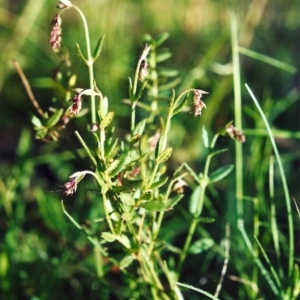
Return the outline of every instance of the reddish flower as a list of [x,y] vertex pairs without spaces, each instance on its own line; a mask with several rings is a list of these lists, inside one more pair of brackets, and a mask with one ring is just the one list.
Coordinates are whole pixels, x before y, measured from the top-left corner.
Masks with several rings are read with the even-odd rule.
[[69,112],[75,115],[79,113],[81,109],[82,105],[81,96],[81,94],[80,93],[76,94],[72,99],[69,99],[73,101],[73,103],[68,109]]
[[246,139],[245,136],[241,130],[239,130],[236,128],[231,124],[230,124],[226,126],[226,131],[227,133],[231,138],[243,143],[247,140]]
[[61,44],[61,30],[62,32],[61,26],[62,20],[59,14],[57,15],[56,15],[52,21],[51,26],[52,24],[52,29],[50,35],[50,39],[49,41],[52,46],[52,47],[55,52],[59,52],[59,51]]
[[194,95],[193,112],[195,117],[201,115],[202,111],[203,108],[207,108],[206,107],[205,103],[201,100],[202,96],[202,94],[208,94],[208,92],[201,90],[194,90]]
[[71,177],[68,182],[64,184],[65,192],[64,190],[64,195],[68,196],[73,194],[75,191],[76,193],[77,185],[76,177]]

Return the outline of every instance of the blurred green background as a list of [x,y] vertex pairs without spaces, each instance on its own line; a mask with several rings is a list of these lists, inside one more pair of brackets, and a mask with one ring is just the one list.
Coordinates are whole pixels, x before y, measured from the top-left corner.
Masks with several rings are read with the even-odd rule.
[[[47,0],[0,0],[0,121],[0,290],[5,299],[110,299],[123,299],[119,290],[118,275],[111,272],[111,277],[115,279],[115,294],[111,296],[110,287],[98,279],[94,266],[92,247],[83,235],[72,226],[62,213],[60,199],[65,198],[59,190],[70,174],[78,169],[72,156],[63,150],[36,140],[30,123],[31,115],[36,113],[12,64],[12,57],[17,58],[31,85],[40,106],[46,110],[57,91],[51,78],[60,61],[59,57],[53,52],[49,43],[51,21],[57,12],[57,1]],[[177,91],[192,87],[208,91],[205,101],[207,108],[200,119],[191,118],[190,114],[182,114],[174,120],[170,143],[175,147],[172,164],[188,161],[199,173],[202,169],[203,155],[200,144],[203,124],[211,135],[233,119],[233,85],[232,81],[230,28],[228,10],[234,11],[238,19],[239,45],[299,68],[300,34],[300,1],[268,0],[169,0],[165,1],[127,0],[89,0],[85,1],[73,0],[84,12],[88,20],[93,46],[104,33],[106,35],[102,53],[95,66],[95,71],[98,87],[109,98],[111,110],[116,112],[118,125],[126,130],[128,123],[128,111],[120,102],[128,97],[128,77],[133,76],[137,60],[143,48],[142,38],[146,32],[154,36],[162,32],[170,32],[170,37],[165,44],[174,55],[165,65],[178,70],[181,78]],[[291,196],[297,199],[299,194],[299,133],[300,129],[299,72],[287,72],[257,60],[241,55],[241,65],[243,116],[244,129],[257,129],[249,132],[245,146],[245,193],[252,197],[266,193],[269,156],[272,151],[264,136],[259,135],[259,129],[264,127],[243,84],[248,83],[260,101],[269,120],[276,129],[281,130],[276,141],[281,152]],[[71,10],[63,14],[62,32],[63,46],[68,48],[72,64],[70,70],[78,74],[77,87],[88,87],[88,74],[76,53],[76,41],[84,48],[83,31],[78,15]],[[234,196],[234,177],[220,184],[217,190],[211,190],[209,196],[212,200],[210,212],[221,221],[211,228],[217,241],[223,236],[225,232],[218,232],[220,224],[224,225],[226,218],[235,218],[228,203],[223,210],[222,203]],[[78,191],[77,196],[65,199],[66,207],[76,219],[83,223],[98,216],[96,206],[87,194],[88,182],[86,188]],[[220,273],[221,260],[212,262],[213,254],[206,257],[208,262],[200,267],[196,282],[210,282],[200,287],[207,290]],[[233,281],[228,280],[222,299],[248,299],[245,291],[232,290]],[[232,151],[215,164],[232,161],[234,156],[233,144],[225,137],[220,142],[222,147],[229,146]],[[238,268],[231,266],[229,273],[241,276]],[[237,265],[243,261],[242,253],[236,255]],[[295,243],[299,250],[299,225]],[[279,208],[284,207],[280,202],[282,193],[278,190]],[[186,282],[192,275],[186,269]],[[79,120],[76,125],[84,130]],[[71,123],[70,132],[76,126]]]

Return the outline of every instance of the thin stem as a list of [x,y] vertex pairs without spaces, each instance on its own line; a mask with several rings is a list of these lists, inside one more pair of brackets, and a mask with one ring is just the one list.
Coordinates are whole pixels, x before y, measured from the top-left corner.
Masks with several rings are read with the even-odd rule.
[[[241,98],[240,68],[239,56],[238,37],[238,30],[236,17],[234,13],[230,11],[231,38],[232,46],[233,75],[234,87],[234,108],[235,126],[241,130],[242,128]],[[242,145],[239,141],[235,141],[235,149],[236,153],[235,157],[236,161],[235,160],[236,180],[236,189],[237,211],[237,215],[238,219],[243,220],[243,156]]]
[[88,155],[94,164],[96,167],[97,165],[97,163],[95,159],[91,153],[88,147],[80,135],[78,131],[75,131],[75,134],[86,151]]
[[186,240],[182,251],[179,260],[179,262],[176,274],[177,280],[178,280],[180,275],[183,263],[187,255],[189,247],[197,225],[199,221],[199,219],[194,218],[189,229],[188,235]]
[[[78,12],[82,20],[84,28],[85,33],[86,47],[87,57],[86,64],[88,68],[89,76],[89,83],[90,89],[94,90],[94,73],[93,66],[94,60],[92,56],[91,49],[89,31],[87,22],[85,17],[83,13],[77,6],[73,5],[74,9]],[[95,95],[91,95],[91,120],[92,124],[96,124],[96,110]]]

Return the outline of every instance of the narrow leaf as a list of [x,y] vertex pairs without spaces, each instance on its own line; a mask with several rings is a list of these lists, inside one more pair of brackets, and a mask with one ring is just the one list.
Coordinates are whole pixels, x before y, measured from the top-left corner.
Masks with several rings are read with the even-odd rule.
[[46,125],[47,128],[50,128],[56,125],[59,121],[60,120],[63,113],[63,109],[60,109],[58,110],[47,120]]
[[108,112],[103,119],[100,124],[100,128],[103,130],[104,129],[108,126],[110,125],[111,121],[112,121],[114,116],[114,112]]
[[102,47],[103,41],[105,37],[106,36],[102,36],[98,41],[98,42],[95,48],[93,55],[93,59],[94,61],[99,57]]
[[150,189],[156,189],[162,186],[167,182],[168,178],[169,177],[164,177],[166,178],[163,178],[153,183],[150,187]]
[[166,209],[165,205],[164,203],[160,201],[155,201],[155,200],[153,201],[145,202],[140,205],[140,207],[144,208],[145,210],[152,211],[152,212],[155,211],[165,211]]
[[189,253],[194,254],[199,254],[207,250],[213,246],[214,245],[214,241],[212,239],[208,238],[202,238],[204,239],[200,239],[194,242],[189,249]]
[[157,48],[159,46],[168,39],[170,35],[168,32],[166,32],[159,34],[155,39],[155,44]]
[[210,182],[211,183],[216,182],[224,178],[225,177],[233,170],[234,166],[232,164],[230,165],[224,166],[220,168],[215,171],[209,176]]
[[199,200],[201,188],[199,187],[201,186],[197,186],[193,192],[190,199],[189,206],[189,210],[191,214],[192,214],[196,213],[197,205]]
[[116,236],[113,234],[109,232],[103,232],[102,231],[101,236],[106,242],[112,242],[116,240]]
[[161,163],[167,161],[170,157],[172,153],[172,147],[170,147],[168,148],[158,155],[157,159],[157,163]]
[[165,51],[167,52],[163,52],[158,54],[157,55],[156,59],[157,63],[162,62],[170,58],[172,55],[169,51]]
[[119,268],[122,269],[123,269],[130,265],[135,259],[132,255],[128,256],[127,256],[122,259],[119,264]]

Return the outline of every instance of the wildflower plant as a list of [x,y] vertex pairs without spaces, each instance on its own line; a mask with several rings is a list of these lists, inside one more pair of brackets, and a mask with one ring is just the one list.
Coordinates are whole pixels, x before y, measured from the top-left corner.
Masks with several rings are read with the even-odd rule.
[[[209,153],[202,173],[198,174],[185,162],[171,174],[167,167],[173,151],[168,139],[173,117],[189,107],[191,116],[200,117],[206,105],[202,98],[208,92],[195,88],[190,88],[178,93],[174,90],[180,80],[177,71],[160,67],[160,64],[171,57],[171,53],[160,47],[169,36],[165,32],[154,38],[147,34],[144,39],[145,46],[138,60],[133,78],[129,78],[129,99],[123,101],[123,105],[129,105],[131,114],[126,137],[122,140],[116,136],[116,129],[114,125],[115,112],[110,111],[109,98],[103,94],[95,76],[93,66],[101,52],[103,37],[100,38],[93,52],[92,52],[87,22],[82,11],[70,1],[62,0],[58,5],[60,12],[54,17],[49,41],[54,51],[64,59],[62,28],[62,14],[71,8],[79,13],[85,30],[86,54],[82,51],[81,45],[77,45],[78,54],[89,71],[89,87],[76,87],[76,74],[69,75],[67,86],[63,86],[65,93],[65,99],[61,101],[61,107],[57,107],[32,118],[37,138],[47,141],[54,141],[73,152],[76,158],[84,161],[85,169],[78,170],[72,174],[63,186],[63,196],[76,196],[77,189],[84,177],[89,177],[94,183],[96,190],[94,199],[103,209],[103,215],[97,216],[106,220],[106,229],[92,233],[80,225],[65,208],[62,201],[63,212],[76,227],[83,230],[99,255],[107,260],[107,265],[102,265],[103,259],[96,261],[99,276],[106,280],[106,274],[114,266],[128,279],[131,299],[140,299],[151,293],[153,299],[182,299],[181,291],[175,283],[179,280],[187,256],[191,253],[196,254],[202,252],[203,246],[196,234],[197,225],[202,221],[201,217],[207,186],[220,180],[232,171],[233,165],[226,165],[210,173],[210,163],[213,158],[227,149],[215,150],[215,144],[220,134],[226,133],[243,143],[245,137],[230,124],[209,140],[207,132],[203,128],[203,142]],[[161,234],[165,217],[170,217],[171,212],[184,197],[184,189],[192,179],[195,187],[187,210],[191,221],[181,250],[172,244]],[[84,118],[89,115],[88,132],[95,143],[87,142],[77,130],[75,133],[85,153],[69,146],[68,137],[64,130],[73,118]],[[138,110],[144,110],[144,119],[137,121]],[[214,245],[214,241],[208,241],[208,248]],[[118,255],[114,255],[114,249],[118,249]],[[193,101],[190,100],[189,94],[193,94]]]

